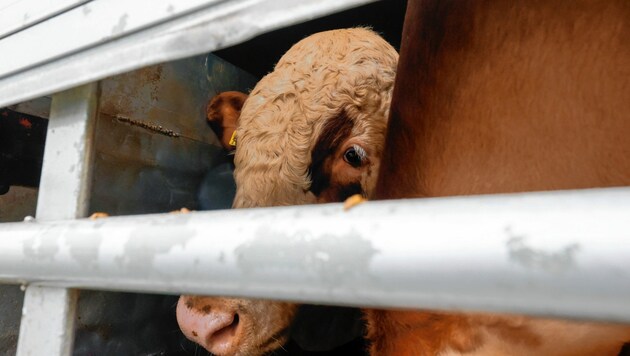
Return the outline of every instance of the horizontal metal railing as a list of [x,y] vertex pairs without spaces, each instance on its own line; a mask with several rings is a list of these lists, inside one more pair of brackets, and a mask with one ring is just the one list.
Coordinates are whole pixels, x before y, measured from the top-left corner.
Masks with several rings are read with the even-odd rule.
[[[0,39],[0,49],[12,54],[12,58],[5,58],[0,66],[0,108],[64,90],[151,65],[206,53],[238,44],[262,34],[284,27],[373,2],[376,0],[220,0],[134,1],[114,0],[110,1],[92,1],[7,37]],[[75,31],[75,35],[64,42],[57,39]],[[31,0],[34,7],[41,6],[41,1]]]
[[630,322],[630,188],[371,202],[344,211],[341,204],[115,217],[96,220],[36,221],[0,225],[0,281],[61,287],[172,293],[184,293],[266,298],[344,305],[494,311]]

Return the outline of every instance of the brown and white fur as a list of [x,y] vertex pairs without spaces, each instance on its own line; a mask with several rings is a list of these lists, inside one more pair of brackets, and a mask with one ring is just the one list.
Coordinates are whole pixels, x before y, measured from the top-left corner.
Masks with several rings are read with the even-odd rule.
[[[308,37],[294,45],[280,60],[273,71],[258,83],[243,105],[236,133],[235,176],[237,187],[233,208],[306,204],[320,202],[339,202],[356,193],[366,196],[372,195],[383,147],[385,130],[398,55],[390,45],[373,31],[361,28],[322,32]],[[178,322],[185,335],[216,355],[259,355],[278,348],[287,341],[288,331],[297,309],[297,304],[271,301],[182,296],[177,307]],[[234,112],[232,108],[215,107],[212,112]],[[228,105],[232,100],[219,100]]]

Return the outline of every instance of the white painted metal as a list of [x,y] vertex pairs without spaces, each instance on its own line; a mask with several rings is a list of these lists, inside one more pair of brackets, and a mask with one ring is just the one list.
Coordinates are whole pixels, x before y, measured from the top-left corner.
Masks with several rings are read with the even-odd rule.
[[627,240],[630,229],[630,188],[583,191],[372,202],[361,205],[345,212],[339,204],[226,211],[120,217],[92,221],[86,220],[3,224],[0,230],[0,279],[10,282],[37,281],[41,285],[171,293],[216,294],[348,305],[513,312],[540,315],[630,321],[630,245]]
[[[42,221],[79,218],[85,216],[87,209],[87,197],[89,190],[89,176],[92,166],[92,147],[96,116],[98,85],[93,83],[58,94],[53,97],[45,150],[36,215],[38,219]],[[36,355],[71,355],[74,338],[74,326],[77,297],[77,291],[57,286],[37,286],[38,278],[22,282],[27,285],[20,327],[17,356]],[[54,239],[42,234],[36,248],[31,251],[24,251],[26,255],[37,256],[44,251],[52,252],[57,248]]]
[[[135,69],[158,63],[205,53],[239,43],[266,32],[328,14],[375,1],[371,0],[223,0],[192,12],[135,32],[126,32],[124,36],[104,41],[96,41],[79,51],[69,52],[60,57],[59,51],[55,60],[47,53],[41,54],[41,58],[33,56],[27,63],[40,63],[39,65],[7,76],[9,72],[22,67],[22,62],[18,63],[11,59],[13,64],[6,64],[2,72],[5,77],[0,78],[0,107],[39,97]],[[22,41],[15,41],[12,35],[0,41],[0,47],[12,52],[22,48],[31,48],[47,41],[56,41],[68,35],[56,31],[39,38],[29,37]],[[72,29],[72,35],[81,32],[90,33],[90,27]],[[25,32],[39,31],[36,26],[15,35],[26,36]],[[59,21],[65,19],[66,14],[62,14]],[[2,43],[11,40],[10,46]],[[46,62],[41,62],[42,58],[48,58]]]
[[2,17],[0,24],[0,39],[6,36],[49,18],[64,12],[73,7],[89,2],[91,0],[2,0],[0,3],[0,14]]
[[141,0],[137,1],[119,0],[99,0],[81,6],[24,31],[22,31],[0,41],[0,53],[12,53],[0,62],[0,78],[40,63],[49,61],[67,54],[121,37],[125,35],[195,10],[202,6],[219,2],[221,0]]
[[53,97],[47,133],[36,214],[37,220],[49,220],[68,219],[83,217],[87,214],[87,198],[90,180],[89,175],[91,166],[97,103],[97,83],[93,83],[58,94]]
[[18,356],[28,355],[33,356],[39,355],[44,356],[71,355],[72,351],[75,319],[78,296],[78,291],[71,289],[52,287],[45,287],[33,285],[28,287],[24,301],[17,353]]

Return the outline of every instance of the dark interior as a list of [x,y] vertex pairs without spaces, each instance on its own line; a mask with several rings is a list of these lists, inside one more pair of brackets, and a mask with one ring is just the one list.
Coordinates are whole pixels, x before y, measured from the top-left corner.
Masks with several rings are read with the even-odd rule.
[[261,77],[273,70],[274,65],[285,52],[295,43],[313,33],[334,29],[367,26],[379,33],[399,51],[400,46],[402,27],[407,0],[382,0],[370,4],[331,15],[264,34],[241,44],[218,51],[214,53],[218,56],[258,77]]

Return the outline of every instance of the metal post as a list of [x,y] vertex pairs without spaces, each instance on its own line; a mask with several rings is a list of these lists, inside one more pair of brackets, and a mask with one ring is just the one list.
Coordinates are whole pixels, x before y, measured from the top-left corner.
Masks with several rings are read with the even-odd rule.
[[[47,136],[36,215],[38,220],[59,220],[83,217],[87,214],[90,176],[92,165],[92,148],[96,116],[98,84],[92,83],[57,94],[53,98]],[[71,355],[74,338],[74,325],[78,291],[71,289],[41,286],[30,284],[26,289],[17,352],[17,356],[36,355]],[[39,251],[46,250],[46,246],[50,248],[57,248],[53,241],[43,240]]]

